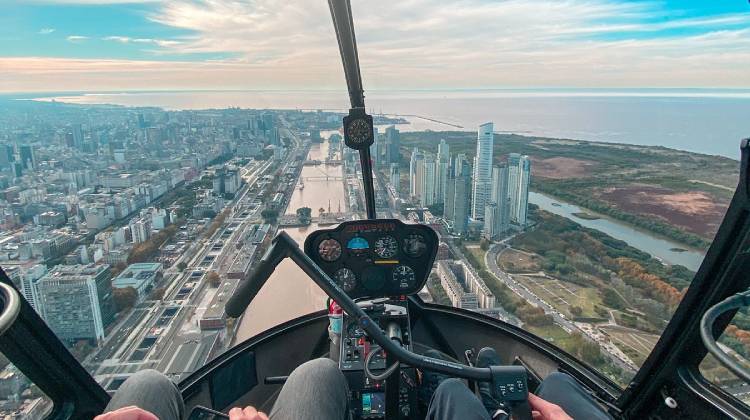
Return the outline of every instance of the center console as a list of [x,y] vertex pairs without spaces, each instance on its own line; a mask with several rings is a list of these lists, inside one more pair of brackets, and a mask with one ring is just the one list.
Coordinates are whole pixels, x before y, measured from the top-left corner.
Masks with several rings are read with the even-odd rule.
[[[403,419],[410,418],[417,413],[416,388],[417,381],[415,368],[402,365],[387,378],[379,379],[369,377],[365,370],[365,362],[370,354],[369,370],[374,377],[380,376],[392,363],[377,344],[370,341],[355,319],[344,315],[339,358],[339,366],[348,381],[350,396],[350,407],[353,419],[376,419],[395,418]],[[384,331],[400,342],[406,349],[411,350],[411,333],[406,300],[377,299],[358,303]]]

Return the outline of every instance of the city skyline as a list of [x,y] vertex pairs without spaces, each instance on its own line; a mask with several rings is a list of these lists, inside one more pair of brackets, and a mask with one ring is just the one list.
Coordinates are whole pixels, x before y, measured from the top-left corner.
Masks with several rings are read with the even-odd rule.
[[[363,75],[370,89],[542,87],[750,87],[750,76],[743,65],[750,61],[748,49],[750,15],[747,2],[649,1],[599,0],[561,3],[548,0],[489,3],[477,0],[462,4],[461,9],[435,0],[386,5],[363,2],[353,3]],[[336,58],[338,51],[325,2],[236,2],[133,0],[11,0],[0,33],[5,77],[0,88],[2,92],[78,90],[85,91],[189,89],[327,89],[341,86],[343,75]]]

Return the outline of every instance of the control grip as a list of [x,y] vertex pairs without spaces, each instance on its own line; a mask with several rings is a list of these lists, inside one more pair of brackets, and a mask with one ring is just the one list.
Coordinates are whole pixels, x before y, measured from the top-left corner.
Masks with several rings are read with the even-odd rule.
[[276,238],[266,253],[262,258],[255,269],[245,280],[241,281],[228,301],[225,306],[225,312],[228,317],[235,318],[241,316],[274,271],[276,267],[287,255],[283,246],[278,246]]

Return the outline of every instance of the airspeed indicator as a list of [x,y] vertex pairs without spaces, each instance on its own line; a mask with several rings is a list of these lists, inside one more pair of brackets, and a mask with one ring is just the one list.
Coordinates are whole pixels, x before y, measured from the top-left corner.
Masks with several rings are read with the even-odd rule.
[[393,237],[388,235],[379,238],[375,243],[374,251],[378,257],[387,259],[395,256],[398,251],[398,241]]

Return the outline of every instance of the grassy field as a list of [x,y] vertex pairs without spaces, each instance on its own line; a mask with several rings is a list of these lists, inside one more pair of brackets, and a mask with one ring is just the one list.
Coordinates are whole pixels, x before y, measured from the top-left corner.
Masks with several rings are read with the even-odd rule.
[[470,243],[466,243],[465,246],[469,253],[473,254],[476,258],[481,264],[481,269],[487,269],[485,262],[485,257],[486,251],[482,250],[479,246],[479,244]]
[[[594,318],[598,316],[593,308],[598,305],[602,306],[600,297],[597,290],[593,288],[588,288],[555,279],[536,276],[526,276],[516,275],[514,278],[525,285],[538,296],[552,305],[559,311],[572,319],[576,317],[589,317]],[[583,311],[578,315],[571,313],[571,307],[578,307]]]
[[540,260],[539,256],[530,255],[510,248],[501,252],[498,256],[498,266],[502,268],[505,271],[511,273],[536,272],[541,271]]
[[556,324],[542,327],[530,326],[523,327],[530,332],[550,342],[566,351],[570,351],[571,335]]
[[606,333],[615,345],[628,355],[634,362],[640,366],[645,360],[652,350],[659,338],[658,335],[646,333],[627,328],[613,326],[611,327],[601,327],[600,330]]

